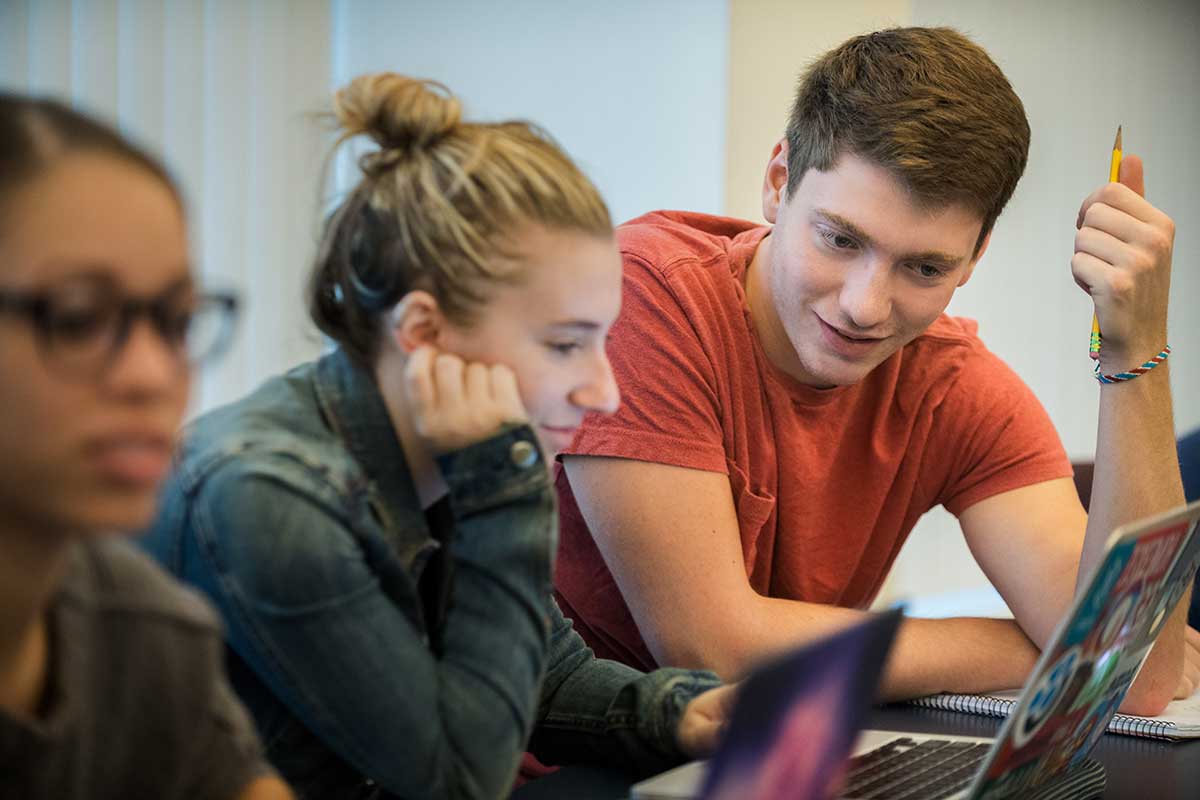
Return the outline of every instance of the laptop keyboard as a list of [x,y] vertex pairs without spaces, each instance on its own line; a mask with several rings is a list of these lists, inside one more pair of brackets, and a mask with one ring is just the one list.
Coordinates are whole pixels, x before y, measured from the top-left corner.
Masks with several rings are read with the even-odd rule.
[[871,800],[875,798],[929,800],[949,797],[967,787],[990,748],[990,744],[953,740],[900,738],[850,760],[844,787],[839,797],[849,800]]

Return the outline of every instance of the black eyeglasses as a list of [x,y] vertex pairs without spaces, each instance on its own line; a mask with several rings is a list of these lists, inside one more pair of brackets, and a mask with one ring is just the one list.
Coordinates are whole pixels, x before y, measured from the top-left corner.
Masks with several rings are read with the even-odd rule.
[[146,317],[168,348],[184,362],[195,365],[219,356],[230,344],[238,307],[236,295],[218,292],[197,293],[189,284],[181,283],[152,298],[129,297],[105,276],[89,276],[72,279],[56,286],[34,291],[0,291],[0,312],[23,316],[32,323],[38,344],[48,364],[65,375],[87,379],[99,377],[117,358],[137,318]]

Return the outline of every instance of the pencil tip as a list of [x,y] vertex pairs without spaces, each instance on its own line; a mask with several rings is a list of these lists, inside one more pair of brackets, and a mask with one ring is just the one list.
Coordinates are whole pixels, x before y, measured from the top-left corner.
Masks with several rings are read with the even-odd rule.
[[1122,127],[1123,126],[1119,125],[1114,144],[1113,149],[1116,150],[1122,150]]

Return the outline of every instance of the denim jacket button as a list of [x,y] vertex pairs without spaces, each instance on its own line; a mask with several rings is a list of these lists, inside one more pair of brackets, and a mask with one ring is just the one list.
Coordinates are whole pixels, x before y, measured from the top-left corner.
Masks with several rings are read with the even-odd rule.
[[527,468],[532,466],[538,461],[538,452],[535,446],[531,443],[524,440],[516,441],[511,447],[510,452],[510,458],[515,465],[521,468]]

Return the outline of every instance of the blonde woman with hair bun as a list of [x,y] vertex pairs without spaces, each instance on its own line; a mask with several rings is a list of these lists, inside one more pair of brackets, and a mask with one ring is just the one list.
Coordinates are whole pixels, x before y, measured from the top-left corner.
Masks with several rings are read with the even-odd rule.
[[508,792],[526,747],[547,763],[604,762],[647,773],[712,750],[731,695],[711,673],[674,669],[647,674],[593,657],[550,598],[558,525],[550,480],[554,458],[588,413],[611,413],[620,400],[603,347],[621,300],[621,268],[608,211],[594,186],[545,134],[526,122],[466,122],[459,103],[443,86],[394,74],[361,76],[336,94],[334,109],[344,140],[364,134],[377,146],[360,158],[361,177],[327,222],[309,285],[310,316],[338,346],[330,355],[267,382],[245,399],[201,417],[189,430],[159,518],[144,543],[168,568],[209,595],[227,619],[230,674],[256,719],[273,763],[304,797],[498,797]]

